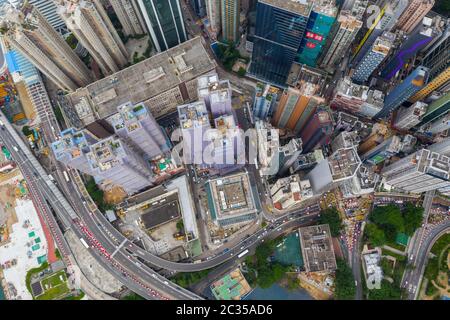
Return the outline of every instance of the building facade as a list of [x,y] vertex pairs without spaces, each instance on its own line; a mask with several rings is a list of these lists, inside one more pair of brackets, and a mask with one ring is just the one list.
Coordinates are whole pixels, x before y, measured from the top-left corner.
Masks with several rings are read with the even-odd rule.
[[86,0],[60,0],[58,7],[58,12],[74,35],[97,63],[104,74],[108,75],[118,71],[128,63],[128,53],[123,43],[99,0],[88,1]]
[[139,35],[147,33],[145,24],[143,18],[140,14],[137,4],[136,0],[109,0],[109,2],[113,8],[122,27],[125,35]]
[[427,83],[428,75],[428,68],[422,67],[424,66],[419,66],[414,70],[399,84],[392,89],[386,97],[385,100],[383,109],[374,117],[379,118],[387,117],[390,113],[398,108],[401,104],[407,100],[414,94],[418,91]]
[[184,42],[188,39],[184,23],[184,19],[180,4],[180,0],[138,0],[139,6],[150,34],[153,44],[158,52],[164,51],[180,44]]
[[257,4],[256,21],[252,58],[249,71],[249,75],[265,82],[285,87],[285,83],[293,62],[296,58],[303,37],[305,32],[312,5],[309,1],[299,2],[295,1],[273,0],[259,0]]
[[405,32],[410,33],[421,21],[434,5],[435,1],[433,0],[410,0],[408,6],[403,12],[401,16],[400,16],[396,25],[396,28]]
[[44,74],[61,89],[68,91],[74,91],[79,87],[85,86],[91,82],[93,78],[90,72],[86,66],[74,52],[61,36],[53,28],[39,11],[27,2],[16,8],[10,5],[2,5],[1,23],[2,25],[2,36],[12,47],[24,56]]
[[239,31],[240,19],[240,0],[221,0],[220,11],[221,9],[221,19],[222,39],[230,43],[238,43],[240,35]]

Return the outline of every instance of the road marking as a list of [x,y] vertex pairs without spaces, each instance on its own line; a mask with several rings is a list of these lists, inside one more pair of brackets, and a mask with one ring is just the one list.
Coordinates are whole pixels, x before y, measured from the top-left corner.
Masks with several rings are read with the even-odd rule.
[[114,256],[124,245],[128,240],[129,239],[124,239],[122,242],[111,255],[111,257],[115,257]]

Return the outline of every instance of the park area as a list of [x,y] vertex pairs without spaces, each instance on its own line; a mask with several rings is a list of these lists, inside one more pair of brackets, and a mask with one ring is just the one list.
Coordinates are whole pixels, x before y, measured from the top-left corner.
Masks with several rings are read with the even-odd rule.
[[420,294],[422,300],[428,300],[441,299],[446,297],[450,297],[449,274],[450,276],[450,234],[445,234],[436,241],[431,250],[431,257],[428,261],[425,271]]
[[64,270],[62,270],[49,276],[41,280],[40,284],[43,290],[41,294],[35,297],[36,300],[53,300],[62,298],[70,293],[70,289],[68,288],[67,281],[67,277]]

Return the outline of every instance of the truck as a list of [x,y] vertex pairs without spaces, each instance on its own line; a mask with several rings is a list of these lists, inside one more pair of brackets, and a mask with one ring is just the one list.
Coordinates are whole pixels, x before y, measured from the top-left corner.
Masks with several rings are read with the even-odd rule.
[[48,174],[48,178],[52,181],[55,181],[54,177],[50,174]]

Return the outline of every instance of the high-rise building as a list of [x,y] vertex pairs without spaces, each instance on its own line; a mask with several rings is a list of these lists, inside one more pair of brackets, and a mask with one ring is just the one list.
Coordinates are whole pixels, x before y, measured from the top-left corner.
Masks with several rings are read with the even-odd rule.
[[76,169],[82,172],[91,175],[95,175],[89,163],[87,155],[91,152],[90,147],[99,141],[99,140],[87,131],[83,130],[78,131],[73,128],[69,128],[61,132],[61,137],[59,140],[52,143],[51,147],[56,159],[57,160],[72,168]]
[[308,121],[308,125],[304,127],[302,131],[300,132],[300,136],[303,142],[303,151],[307,153],[313,150],[317,146],[326,144],[330,142],[330,138],[334,130],[333,125],[333,120],[331,112],[325,107],[319,107],[313,115],[312,115]]
[[285,87],[285,83],[292,65],[295,59],[305,32],[307,22],[311,11],[312,3],[310,0],[299,1],[291,0],[259,0],[257,4],[255,33],[254,37],[252,58],[249,71],[249,75],[265,82]]
[[88,51],[93,59],[95,60],[104,74],[110,74],[118,71],[128,63],[128,53],[123,43],[99,0],[59,0],[58,11],[61,16],[75,36]]
[[297,59],[298,62],[312,67],[316,67],[317,60],[322,51],[323,46],[327,43],[327,38],[336,19],[338,9],[335,0],[319,0],[314,2],[307,24],[305,36],[303,38],[299,49],[299,53]]
[[400,129],[404,130],[408,130],[415,126],[421,122],[422,117],[427,111],[428,104],[419,101],[408,107],[401,107],[398,112],[396,119],[394,123],[394,127]]
[[410,0],[408,6],[403,12],[401,16],[400,16],[396,25],[396,28],[405,32],[410,33],[420,22],[431,9],[434,5],[435,1],[433,0]]
[[198,17],[203,18],[206,14],[206,5],[205,0],[190,0],[191,7],[192,7],[195,13]]
[[284,145],[279,148],[279,170],[278,174],[282,175],[285,174],[298,158],[303,151],[302,146],[302,140],[299,138],[293,138],[288,143]]
[[387,1],[381,1],[385,3],[380,5],[380,11],[378,15],[371,25],[355,50],[352,58],[351,65],[357,65],[360,61],[372,47],[377,38],[382,35],[386,31],[391,31],[397,21],[399,17],[407,6],[408,2],[403,0],[391,0]]
[[3,37],[12,47],[23,55],[31,62],[54,83],[63,90],[74,91],[79,87],[85,86],[92,81],[92,75],[86,66],[72,50],[62,37],[61,35],[56,32],[39,11],[27,2],[19,4],[17,8],[6,4],[2,6],[2,12],[0,15],[1,32]]
[[221,9],[221,19],[222,39],[231,43],[238,43],[240,35],[239,31],[240,19],[240,0],[221,0],[220,11]]
[[329,105],[334,109],[342,110],[354,114],[368,118],[374,117],[383,107],[385,97],[383,92],[377,90],[369,89],[369,87],[353,83],[349,77],[344,77],[338,82],[332,99]]
[[411,32],[392,56],[386,63],[381,73],[381,77],[388,81],[394,77],[405,65],[410,63],[412,59],[416,56],[419,51],[423,49],[437,37],[440,33],[436,27],[432,25],[432,19],[428,18],[424,18],[421,24],[420,24]]
[[422,128],[420,129],[423,131],[428,135],[432,135],[440,133],[449,129],[450,129],[450,112],[445,113],[445,114],[429,123]]
[[364,56],[356,66],[354,72],[352,76],[352,80],[358,83],[362,83],[368,80],[371,75],[377,68],[386,57],[391,49],[393,45],[395,39],[395,35],[386,31],[383,35],[377,38],[370,50],[368,50]]
[[254,117],[263,120],[265,120],[269,115],[273,111],[280,93],[280,89],[277,88],[264,83],[258,82],[256,86],[254,102],[253,109],[253,113]]
[[66,117],[72,126],[79,128],[86,126],[98,120],[106,118],[116,113],[118,106],[129,101],[136,104],[142,101],[156,119],[176,112],[179,105],[189,103],[198,99],[197,80],[199,76],[213,72],[216,66],[215,62],[208,54],[199,36],[187,41],[182,44],[124,69],[110,76],[97,81],[68,95],[61,99],[61,106]]
[[277,127],[290,129],[297,133],[302,129],[309,117],[313,114],[315,110],[320,104],[324,104],[324,99],[320,97],[322,93],[326,79],[326,73],[318,69],[312,68],[305,65],[301,65],[294,63],[291,69],[290,76],[286,82],[289,86],[282,95],[272,119],[272,123]]
[[433,121],[434,121],[439,118],[446,114],[450,109],[450,92],[448,92],[440,98],[436,100],[429,105],[427,109],[427,111],[423,116],[420,123],[420,126],[424,126]]
[[199,99],[204,101],[207,108],[212,114],[213,118],[216,118],[223,115],[229,115],[233,114],[231,99],[232,99],[232,93],[231,86],[229,80],[219,80],[217,73],[212,73],[207,75],[199,77],[197,80],[197,85],[198,95]]
[[184,42],[188,39],[184,23],[184,19],[180,4],[180,0],[138,0],[140,8],[150,34],[153,44],[158,52],[164,51],[180,44]]
[[444,155],[449,156],[450,154],[450,137],[447,137],[440,141],[433,144],[427,147],[429,148],[426,148],[432,152],[435,152]]
[[208,111],[203,100],[189,104],[178,106],[178,112],[180,121],[181,135],[183,139],[183,159],[184,163],[189,164],[204,165],[203,152],[205,150],[209,143],[205,138],[206,132],[211,128]]
[[350,48],[352,43],[363,24],[362,20],[356,17],[353,11],[342,10],[339,15],[337,21],[330,34],[328,49],[326,50],[321,62],[321,66],[332,68],[341,61],[345,54]]
[[94,144],[90,147],[91,151],[87,156],[94,176],[106,182],[111,182],[115,185],[122,187],[124,191],[129,194],[133,194],[145,188],[153,185],[153,175],[150,169],[150,165],[139,155],[126,144],[118,138],[114,137],[109,137]]
[[424,66],[430,69],[429,80],[426,86],[409,99],[410,102],[414,102],[425,99],[430,94],[434,91],[439,89],[449,83],[450,79],[450,60],[448,57],[448,53],[450,50],[450,19],[448,19],[446,27],[439,39],[426,51],[421,63]]
[[395,135],[387,139],[386,139],[378,145],[367,152],[361,155],[361,160],[368,163],[373,165],[377,165],[385,160],[390,158],[398,153],[402,150],[402,139]]
[[310,181],[314,194],[319,194],[338,187],[344,183],[354,178],[358,170],[361,165],[361,161],[354,147],[344,148],[336,150],[327,158],[319,162],[306,176]]
[[63,35],[67,34],[68,30],[66,25],[59,15],[58,15],[55,2],[51,0],[27,0],[31,5],[38,9],[38,10],[46,19],[51,26],[59,33]]
[[450,185],[450,159],[443,155],[424,149],[422,149],[404,158],[403,158],[384,168],[382,174],[387,184],[393,187],[407,192],[420,193],[432,190],[439,190],[448,188]]
[[206,9],[209,22],[211,30],[214,34],[217,38],[217,36],[221,30],[221,0],[206,0]]
[[382,110],[374,117],[378,118],[382,118],[387,117],[390,113],[398,108],[401,104],[407,100],[427,83],[428,75],[428,69],[422,66],[419,66],[414,70],[399,84],[392,89],[386,97],[384,102],[384,106]]
[[135,105],[131,103],[127,103],[118,107],[118,113],[110,117],[108,120],[111,124],[116,134],[124,141],[125,141],[135,149],[140,151],[145,157],[152,158],[170,150],[168,139],[166,138],[157,122],[142,103]]
[[140,14],[137,4],[136,0],[109,0],[109,4],[110,3],[123,29],[123,33],[126,35],[140,35],[146,33],[146,29],[144,21]]

